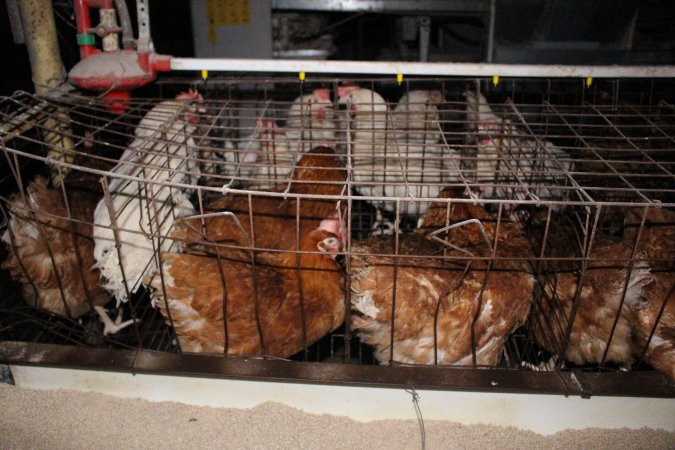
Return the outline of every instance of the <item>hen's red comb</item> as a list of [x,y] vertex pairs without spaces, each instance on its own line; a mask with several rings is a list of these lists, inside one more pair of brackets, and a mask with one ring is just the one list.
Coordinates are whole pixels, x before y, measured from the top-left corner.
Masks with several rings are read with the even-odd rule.
[[340,220],[339,216],[336,214],[334,214],[321,221],[319,228],[326,231],[335,234],[342,241],[344,237],[344,231],[346,228],[344,221]]
[[177,95],[176,99],[181,100],[194,100],[196,99],[203,102],[203,98],[201,94],[195,89],[190,88],[187,92],[182,92]]
[[346,84],[339,87],[338,88],[338,96],[341,97],[347,95],[354,90],[358,88],[359,88],[359,86],[355,84]]
[[327,88],[318,88],[313,90],[313,94],[321,100],[330,101],[330,90]]

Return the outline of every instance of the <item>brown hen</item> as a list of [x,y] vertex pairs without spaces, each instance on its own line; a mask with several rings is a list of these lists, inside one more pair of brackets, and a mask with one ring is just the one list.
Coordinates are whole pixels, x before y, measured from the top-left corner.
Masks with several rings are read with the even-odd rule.
[[[297,249],[297,237],[302,236],[318,226],[322,219],[336,212],[337,201],[329,199],[305,198],[298,200],[293,198],[254,196],[251,200],[252,208],[249,208],[249,199],[247,195],[237,194],[230,194],[213,202],[205,208],[204,214],[227,211],[235,215],[242,228],[239,227],[231,216],[225,215],[189,219],[177,222],[172,237],[183,242],[183,250],[190,252],[202,252],[215,254],[216,248],[222,256],[226,248],[205,245],[206,242],[225,243],[238,246],[271,249]],[[271,192],[286,192],[305,195],[341,195],[345,187],[346,171],[333,150],[325,147],[318,147],[303,155],[295,167],[289,184],[280,186]],[[253,223],[253,232],[251,232],[251,216]]]
[[[543,292],[533,311],[531,324],[535,339],[540,346],[556,355],[564,354],[565,359],[579,365],[612,362],[628,368],[633,362],[634,338],[632,328],[634,316],[629,305],[641,298],[645,285],[651,282],[648,265],[643,261],[638,261],[630,268],[633,247],[629,242],[600,237],[595,238],[584,273],[580,261],[549,261],[545,272],[549,272],[548,276],[542,276]],[[553,233],[559,241],[551,256],[575,257],[570,252],[570,242],[557,233]],[[570,340],[566,343],[566,337],[571,322]],[[575,309],[578,290],[578,300]]]
[[10,271],[11,276],[22,284],[22,296],[30,305],[73,318],[77,318],[90,311],[90,307],[105,304],[110,297],[99,285],[99,271],[91,268],[95,262],[93,255],[92,227],[91,223],[97,200],[96,196],[84,191],[70,190],[68,196],[71,219],[68,213],[62,192],[48,187],[46,178],[39,176],[28,185],[26,192],[26,203],[20,194],[14,194],[9,199],[10,215],[7,230],[1,239],[8,244],[9,254],[2,267]]
[[[362,341],[375,347],[375,357],[381,363],[395,362],[417,364],[497,365],[507,336],[525,322],[529,312],[534,280],[526,259],[530,254],[529,244],[514,224],[501,222],[498,233],[495,223],[491,223],[486,212],[479,206],[468,203],[438,202],[429,207],[422,232],[409,235],[399,235],[398,256],[394,256],[394,238],[373,238],[352,244],[351,280],[353,317],[350,325]],[[475,221],[435,235],[448,246],[421,234],[434,230],[442,232],[446,223],[452,225],[468,219],[477,219],[480,225]],[[442,195],[449,198],[457,192],[447,191]],[[497,258],[515,259],[491,259],[494,244]],[[489,242],[482,236],[481,225]]]
[[341,244],[338,228],[333,220],[327,220],[301,238],[300,251],[314,253],[262,253],[257,255],[255,266],[241,261],[228,261],[209,255],[165,254],[161,272],[144,280],[154,289],[153,302],[176,332],[182,351],[246,355],[261,355],[288,357],[302,350],[336,328],[343,322],[345,309],[341,274],[334,258]]
[[[645,250],[652,270],[651,276],[654,282],[645,287],[642,297],[631,303],[635,316],[634,324],[637,340],[636,353],[640,358],[645,350],[644,357],[652,366],[675,380],[675,299],[675,271],[673,266],[675,259],[675,212],[664,209],[654,209],[650,208],[647,213],[638,248]],[[625,235],[630,239],[635,239],[645,211],[636,208],[628,210],[625,227]]]

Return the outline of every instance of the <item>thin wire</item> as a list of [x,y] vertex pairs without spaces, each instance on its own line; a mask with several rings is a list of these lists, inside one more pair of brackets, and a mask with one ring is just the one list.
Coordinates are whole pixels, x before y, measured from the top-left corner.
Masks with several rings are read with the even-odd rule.
[[418,421],[420,429],[421,437],[421,446],[422,450],[426,450],[426,434],[424,421],[421,410],[420,405],[420,399],[419,395],[413,385],[412,387],[405,389],[405,392],[411,394],[414,407],[415,411]]

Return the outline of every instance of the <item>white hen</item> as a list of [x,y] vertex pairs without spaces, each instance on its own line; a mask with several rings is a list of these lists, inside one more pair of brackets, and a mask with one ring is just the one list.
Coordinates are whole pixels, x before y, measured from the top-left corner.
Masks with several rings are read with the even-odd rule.
[[[176,217],[194,214],[194,207],[188,199],[188,193],[177,187],[171,187],[162,183],[196,184],[199,177],[196,146],[192,137],[197,119],[195,108],[192,104],[193,100],[201,101],[201,96],[195,92],[179,95],[176,99],[162,102],[149,111],[141,121],[135,131],[136,137],[121,157],[119,163],[110,171],[109,204],[104,197],[98,204],[94,213],[94,231],[96,267],[101,271],[102,285],[114,295],[119,303],[127,300],[130,293],[136,292],[145,273],[156,270],[155,256],[157,248],[167,252],[173,244],[167,237]],[[145,181],[128,180],[119,176],[137,177]]]
[[289,109],[289,114],[284,128],[284,132],[292,151],[306,152],[318,146],[334,148],[336,143],[335,116],[333,105],[330,99],[330,92],[328,88],[317,88],[311,93],[296,98]]
[[423,144],[432,145],[438,143],[441,139],[440,119],[437,105],[444,101],[442,92],[437,90],[412,90],[403,95],[399,100],[393,111],[393,121],[399,143]]
[[259,120],[257,126],[260,147],[254,172],[255,180],[250,183],[250,186],[261,189],[269,189],[281,182],[285,182],[290,175],[296,162],[299,158],[299,154],[298,147],[291,145],[284,129],[280,128],[273,120]]
[[[351,163],[354,168],[353,174],[357,189],[364,196],[416,198],[435,198],[439,193],[443,185],[456,180],[460,161],[454,160],[455,152],[440,152],[422,144],[400,142],[394,129],[387,103],[379,94],[371,90],[352,85],[339,87],[339,102],[348,105],[347,124],[351,133]],[[426,212],[428,204],[424,202],[403,202],[399,213],[420,216]],[[395,202],[372,202],[388,211],[395,211]]]
[[[296,98],[289,109],[288,118],[284,127],[279,127],[272,119],[261,119],[257,121],[256,128],[253,134],[242,143],[245,147],[244,162],[247,158],[257,164],[248,164],[252,169],[249,175],[255,178],[246,184],[252,187],[266,189],[287,181],[295,165],[299,160],[303,153],[319,146],[334,148],[336,139],[335,128],[335,116],[328,88],[317,88],[311,93]],[[253,161],[252,152],[258,152]]]
[[215,168],[215,172],[240,181],[244,186],[266,189],[270,188],[280,182],[285,182],[302,154],[318,146],[336,148],[335,116],[329,90],[325,88],[317,88],[311,93],[296,98],[289,109],[285,126],[281,128],[272,119],[258,119],[252,132],[239,140],[221,139],[224,150],[220,152],[212,152],[215,159],[220,159]]

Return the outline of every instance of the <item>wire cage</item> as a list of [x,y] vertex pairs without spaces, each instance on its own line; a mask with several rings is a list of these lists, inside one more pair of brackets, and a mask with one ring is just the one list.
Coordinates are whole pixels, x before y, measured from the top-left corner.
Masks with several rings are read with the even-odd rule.
[[[0,136],[4,156],[0,189],[3,223],[2,277],[5,290],[0,302],[0,340],[120,350],[204,355],[234,364],[241,357],[293,372],[303,361],[339,365],[330,377],[316,367],[317,380],[372,382],[367,368],[378,364],[394,384],[404,369],[418,371],[433,385],[463,388],[482,385],[474,380],[496,372],[535,389],[544,389],[538,376],[564,379],[570,375],[655,377],[658,395],[671,395],[675,354],[672,348],[675,233],[675,108],[670,80],[648,80],[515,79],[500,81],[450,77],[409,79],[328,77],[308,80],[254,76],[201,80],[164,78],[131,101],[123,114],[110,113],[105,100],[73,91],[42,97],[20,92],[0,100]],[[556,391],[571,393],[575,388],[565,383]],[[605,392],[621,393],[616,383]]]

